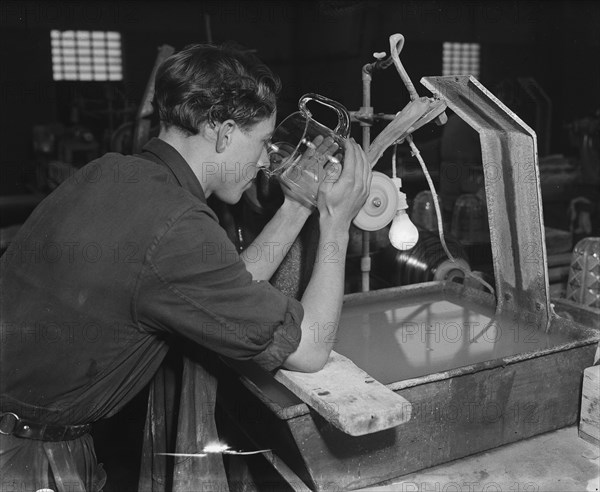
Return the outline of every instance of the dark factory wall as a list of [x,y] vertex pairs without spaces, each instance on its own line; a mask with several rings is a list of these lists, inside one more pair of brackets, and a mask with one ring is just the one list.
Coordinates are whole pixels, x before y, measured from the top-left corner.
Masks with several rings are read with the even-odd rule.
[[[552,151],[568,154],[577,152],[569,144],[563,127],[569,121],[589,115],[600,106],[600,59],[599,10],[595,2],[581,1],[494,2],[481,0],[460,2],[328,0],[305,2],[184,1],[58,2],[3,0],[0,4],[1,46],[0,95],[2,103],[0,166],[2,194],[23,193],[25,182],[33,180],[32,125],[59,121],[68,125],[70,103],[75,94],[101,99],[106,92],[105,84],[92,82],[70,83],[52,81],[49,30],[55,29],[119,30],[123,35],[124,82],[114,83],[132,104],[139,101],[154,61],[157,46],[166,43],[181,49],[186,43],[207,41],[204,12],[209,14],[211,34],[215,42],[233,40],[253,50],[280,75],[284,84],[280,105],[280,116],[293,111],[299,96],[305,92],[319,92],[339,100],[355,111],[361,104],[361,66],[372,59],[373,51],[388,51],[388,35],[397,32],[403,33],[407,41],[401,58],[421,94],[428,93],[417,81],[423,76],[441,74],[441,46],[444,41],[477,42],[482,46],[481,80],[488,88],[503,78],[521,76],[535,77],[553,101]],[[373,101],[376,111],[398,111],[409,99],[393,68],[373,82]],[[99,132],[104,120],[99,116],[88,124]],[[427,129],[418,138],[434,137],[436,129]]]

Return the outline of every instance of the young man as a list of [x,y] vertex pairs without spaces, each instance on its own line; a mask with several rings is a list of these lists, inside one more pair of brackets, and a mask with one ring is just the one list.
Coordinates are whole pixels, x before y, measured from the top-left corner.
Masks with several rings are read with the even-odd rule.
[[[266,66],[250,55],[222,47],[194,45],[172,56],[159,69],[156,80],[155,102],[161,121],[161,134],[146,145],[141,155],[108,154],[84,167],[50,195],[32,214],[2,258],[1,294],[2,300],[0,399],[0,473],[4,489],[31,490],[70,482],[73,490],[100,490],[106,476],[96,460],[88,424],[115,414],[148,383],[160,365],[172,339],[181,337],[229,358],[253,361],[270,371],[282,366],[297,371],[317,371],[325,364],[331,349],[331,336],[314,336],[314,326],[337,326],[343,293],[345,255],[351,221],[367,198],[372,173],[364,153],[355,142],[346,142],[344,167],[330,163],[329,177],[320,187],[318,202],[321,248],[329,253],[335,244],[336,259],[316,263],[301,302],[284,296],[267,282],[312,211],[288,198],[254,243],[252,262],[239,257],[205,200],[213,194],[229,205],[238,202],[261,166],[267,166],[269,138],[274,129],[279,82]],[[336,151],[331,141],[314,141]]]

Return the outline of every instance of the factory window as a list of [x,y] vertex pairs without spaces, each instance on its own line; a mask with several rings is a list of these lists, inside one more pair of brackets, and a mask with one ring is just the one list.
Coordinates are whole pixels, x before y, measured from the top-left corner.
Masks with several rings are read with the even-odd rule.
[[51,30],[53,73],[53,79],[71,81],[117,81],[122,80],[122,65],[121,36],[119,32],[91,31],[67,31]]
[[479,43],[461,43],[445,42],[443,45],[443,75],[472,75],[477,79],[479,76],[480,48]]

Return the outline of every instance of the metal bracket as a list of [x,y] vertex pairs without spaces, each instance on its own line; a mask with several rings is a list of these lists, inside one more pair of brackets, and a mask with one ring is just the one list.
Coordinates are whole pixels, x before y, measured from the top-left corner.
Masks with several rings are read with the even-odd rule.
[[547,259],[544,233],[536,133],[472,76],[423,77],[420,82],[434,94],[445,101],[449,108],[479,133],[482,151],[482,157],[496,288],[498,313],[514,313],[547,330],[552,315],[547,274]]

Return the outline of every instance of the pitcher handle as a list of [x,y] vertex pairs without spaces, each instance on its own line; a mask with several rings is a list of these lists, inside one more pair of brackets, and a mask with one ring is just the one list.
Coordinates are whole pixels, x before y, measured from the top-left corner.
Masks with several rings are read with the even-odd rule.
[[348,138],[350,131],[350,117],[347,109],[340,103],[318,94],[308,93],[301,97],[299,101],[299,110],[310,118],[312,115],[306,106],[307,102],[313,100],[332,109],[336,112],[338,119],[338,124],[333,131],[343,138]]

